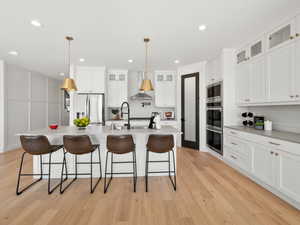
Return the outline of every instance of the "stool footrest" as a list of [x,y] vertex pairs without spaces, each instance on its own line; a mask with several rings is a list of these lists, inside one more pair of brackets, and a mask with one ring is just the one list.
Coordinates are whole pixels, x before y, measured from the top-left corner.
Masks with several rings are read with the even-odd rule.
[[121,161],[119,162],[113,162],[111,163],[116,164],[129,163],[135,163],[132,161]]
[[148,161],[146,162],[156,163],[169,162],[168,160],[164,161]]
[[175,173],[175,171],[154,171],[150,172],[147,173],[170,173],[168,172],[172,173]]
[[107,175],[112,174],[120,174],[118,175],[123,174],[134,174],[134,172],[120,172],[118,173],[106,173]]

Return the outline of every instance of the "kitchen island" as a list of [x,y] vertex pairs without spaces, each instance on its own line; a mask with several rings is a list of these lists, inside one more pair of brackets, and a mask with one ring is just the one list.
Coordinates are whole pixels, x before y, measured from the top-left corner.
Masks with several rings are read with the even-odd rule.
[[[17,135],[44,135],[48,137],[50,144],[57,145],[63,145],[63,135],[88,135],[90,138],[93,144],[100,144],[102,169],[102,173],[104,173],[105,159],[107,150],[106,147],[106,137],[109,135],[124,135],[128,134],[132,135],[136,146],[137,168],[137,176],[145,176],[146,146],[149,134],[170,134],[174,136],[174,143],[175,145],[174,150],[176,154],[176,139],[180,136],[181,132],[177,129],[171,126],[163,126],[160,130],[144,128],[145,127],[133,127],[132,129],[128,130],[124,128],[120,130],[113,130],[109,127],[105,126],[92,126],[92,125],[83,130],[79,130],[76,126],[62,126],[55,130],[45,129],[20,133]],[[132,164],[114,164],[114,172],[132,172]],[[66,154],[68,173],[74,173],[75,165],[75,157],[70,154]],[[167,170],[169,164],[165,163],[154,163],[149,165],[149,171],[163,170]],[[60,178],[61,174],[61,165],[57,165],[53,164],[51,171],[51,178]],[[132,161],[132,153],[121,155],[114,155],[114,161]],[[168,156],[168,153],[156,154],[150,152],[150,160],[167,160]],[[33,173],[39,173],[40,169],[40,160],[39,156],[33,156]],[[63,151],[60,150],[52,154],[52,162],[62,162],[63,158]],[[90,172],[90,166],[84,164],[82,165],[78,165],[78,173],[86,173]],[[85,154],[78,156],[78,162],[85,161],[90,162],[90,154]],[[93,168],[93,177],[100,177],[99,167],[95,165]],[[96,150],[93,154],[93,160],[94,162],[98,160],[98,153]],[[43,162],[48,162],[48,155],[43,155]],[[45,173],[47,173],[47,166],[44,166]],[[123,174],[115,176],[132,176]],[[154,176],[159,174],[148,174]]]

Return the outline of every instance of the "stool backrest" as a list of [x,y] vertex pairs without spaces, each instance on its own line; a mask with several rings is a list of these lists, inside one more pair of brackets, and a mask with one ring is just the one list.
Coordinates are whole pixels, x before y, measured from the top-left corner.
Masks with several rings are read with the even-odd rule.
[[21,135],[20,137],[20,141],[23,149],[28,153],[34,155],[40,155],[50,153],[50,146],[51,146],[47,137],[42,135],[33,136],[31,135]]
[[132,152],[135,150],[135,146],[132,135],[108,135],[107,138],[107,150],[110,152],[117,154],[123,154],[127,153]]
[[70,153],[75,154],[82,154],[89,153],[93,151],[93,146],[89,137],[90,136],[84,135],[64,135],[63,140],[65,150]]
[[168,152],[172,150],[174,146],[174,142],[173,135],[149,135],[148,141],[147,144],[147,149],[152,152],[161,153],[163,153]]

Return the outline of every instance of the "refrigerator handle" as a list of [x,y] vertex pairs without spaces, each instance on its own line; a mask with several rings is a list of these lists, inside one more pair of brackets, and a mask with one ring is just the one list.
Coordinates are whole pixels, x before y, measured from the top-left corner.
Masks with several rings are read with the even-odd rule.
[[87,94],[86,98],[85,107],[85,111],[86,115],[84,116],[88,117],[88,109],[89,111],[88,106],[88,100],[89,98]]
[[90,116],[91,106],[90,99],[89,97],[88,104],[88,117],[90,121]]

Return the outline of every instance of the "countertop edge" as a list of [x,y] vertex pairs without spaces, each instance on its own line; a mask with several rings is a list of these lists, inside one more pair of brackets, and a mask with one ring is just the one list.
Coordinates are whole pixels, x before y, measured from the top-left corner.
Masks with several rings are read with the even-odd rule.
[[[239,126],[224,126],[224,128],[231,129],[238,131],[256,135],[279,140],[293,143],[298,144],[300,144],[300,134],[291,132],[281,131],[275,130],[271,131],[257,130],[253,129],[255,128],[246,128]],[[292,137],[288,138],[277,136],[281,133],[285,135],[297,136],[299,137]],[[274,132],[279,133],[276,135],[272,135],[272,132]],[[269,132],[268,134],[264,132]],[[252,129],[254,130],[251,130]]]

